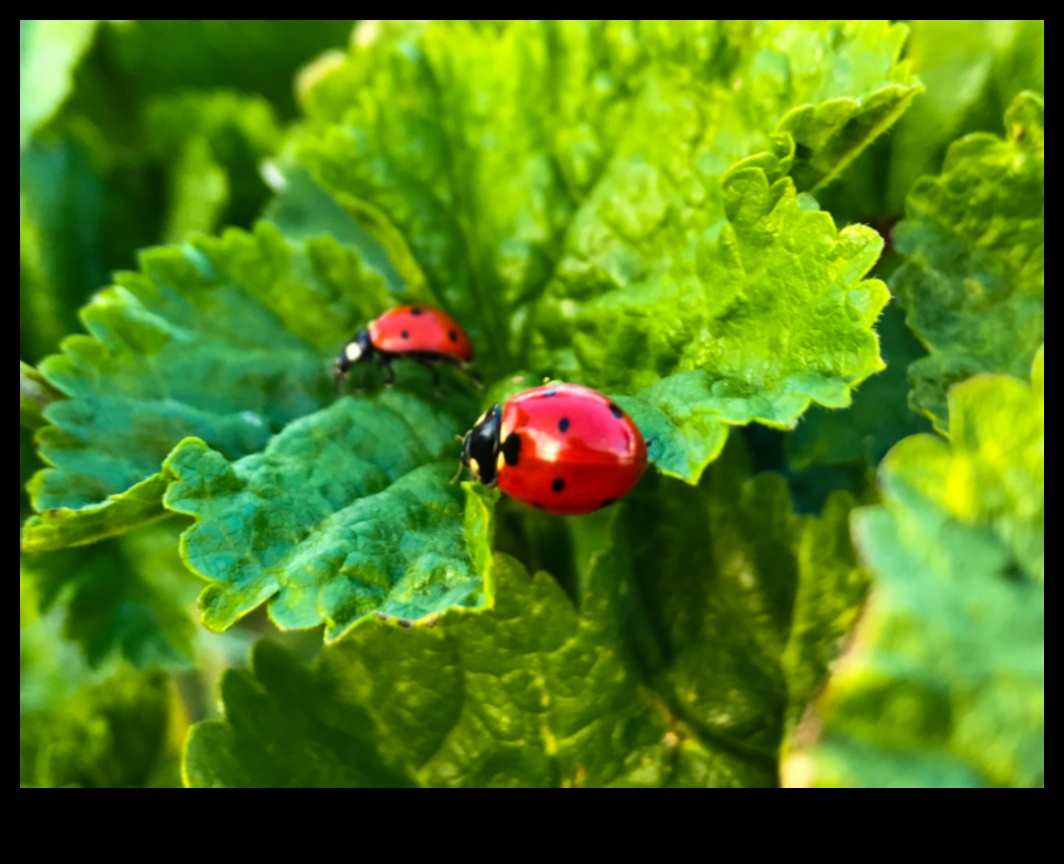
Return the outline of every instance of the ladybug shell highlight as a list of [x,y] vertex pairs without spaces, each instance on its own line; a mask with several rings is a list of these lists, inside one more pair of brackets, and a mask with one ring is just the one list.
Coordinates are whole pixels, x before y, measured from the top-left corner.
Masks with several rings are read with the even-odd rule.
[[410,305],[387,311],[370,323],[367,329],[372,348],[386,355],[404,355],[409,354],[442,357],[468,363],[474,358],[473,346],[464,329],[452,318],[442,311],[422,305]]
[[647,465],[647,446],[639,429],[623,410],[604,395],[582,386],[559,384],[537,388],[518,395],[506,402],[501,418],[496,476],[499,489],[526,504],[556,515],[580,515],[603,509],[626,495],[638,482]]

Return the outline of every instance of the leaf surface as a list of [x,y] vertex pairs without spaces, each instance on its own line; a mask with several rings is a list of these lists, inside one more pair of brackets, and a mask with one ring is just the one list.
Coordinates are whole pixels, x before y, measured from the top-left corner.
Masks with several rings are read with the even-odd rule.
[[291,248],[276,231],[263,226],[253,236],[232,230],[221,239],[199,239],[184,247],[153,250],[143,255],[141,272],[118,275],[116,286],[101,293],[81,314],[90,336],[73,336],[64,343],[64,353],[41,364],[42,375],[66,398],[43,411],[50,425],[38,434],[40,454],[51,466],[31,482],[32,501],[40,516],[28,524],[22,546],[29,552],[91,542],[163,516],[162,497],[167,481],[159,471],[171,450],[186,437],[197,437],[232,459],[263,450],[272,435],[292,421],[327,405],[334,397],[328,373],[330,358],[348,335],[351,322],[362,319],[387,296],[378,277],[364,270],[356,258],[327,239]]
[[950,786],[1044,787],[1044,398],[1040,388],[1039,364],[1034,388],[1006,376],[981,376],[951,391],[952,444],[931,436],[913,437],[897,447],[881,468],[885,506],[858,512],[854,525],[855,539],[876,578],[876,586],[852,647],[820,700],[784,772],[792,785],[859,786]]
[[[698,489],[665,480],[607,513],[581,521],[572,538],[580,576],[577,604],[546,574],[531,575],[508,556],[496,556],[494,571],[498,585],[491,614],[447,613],[432,625],[404,632],[382,625],[359,627],[308,669],[269,645],[256,650],[253,674],[230,673],[223,686],[227,721],[195,726],[186,751],[185,776],[191,786],[304,787],[373,786],[685,786],[771,786],[776,784],[776,755],[782,736],[823,676],[842,635],[853,619],[865,586],[847,538],[849,503],[836,498],[822,519],[792,516],[785,486],[778,478],[750,479],[741,455],[717,463]],[[662,531],[646,531],[648,512],[663,507]]]
[[165,497],[169,509],[195,517],[198,523],[182,539],[188,564],[214,583],[201,598],[206,625],[223,630],[266,601],[272,618],[283,629],[310,628],[325,622],[327,639],[336,639],[369,615],[416,621],[454,606],[480,607],[490,595],[489,552],[490,506],[480,494],[470,493],[467,506],[461,488],[450,483],[459,453],[454,437],[461,425],[447,409],[432,406],[411,394],[387,393],[372,399],[348,399],[290,426],[270,443],[264,453],[232,463],[197,440],[182,444],[166,462],[176,480]]
[[177,552],[177,532],[171,527],[158,527],[82,549],[21,557],[22,575],[31,581],[43,610],[63,609],[63,637],[80,648],[91,669],[99,669],[118,656],[137,669],[186,671],[194,667],[195,602],[202,585],[184,566]]
[[[654,456],[664,471],[694,482],[723,445],[727,424],[760,421],[789,427],[813,403],[849,405],[849,389],[880,369],[872,326],[887,296],[882,284],[862,281],[879,254],[878,239],[864,228],[837,231],[811,200],[796,193],[829,180],[901,113],[920,89],[898,58],[905,32],[881,22],[523,22],[366,23],[348,62],[328,66],[303,94],[309,120],[297,143],[297,155],[346,209],[384,244],[403,279],[459,316],[474,338],[487,376],[500,379],[520,369],[582,383],[645,402],[628,406],[660,439]],[[793,302],[801,312],[781,316],[778,305]],[[759,152],[767,154],[728,172],[736,162]],[[528,104],[550,105],[551,111],[527,112]]]
[[33,589],[29,579],[20,578],[20,788],[133,788],[174,784],[171,701],[168,679],[159,673],[140,673],[112,665],[94,674],[87,669],[78,649],[61,638],[61,617],[55,612],[40,618]]
[[45,424],[41,416],[45,407],[60,397],[58,393],[53,389],[35,369],[20,361],[20,424],[23,429],[34,430]]
[[908,324],[929,349],[931,356],[912,365],[913,407],[928,414],[942,430],[948,427],[947,390],[954,384],[981,373],[1001,373],[1025,378],[1044,337],[1044,107],[1041,98],[1028,94],[1017,98],[1006,118],[1006,139],[978,133],[954,144],[941,177],[920,180],[910,196],[908,218],[896,231],[897,248],[908,259],[891,281],[909,313]]
[[73,85],[74,71],[94,38],[99,20],[20,20],[20,150],[26,146],[33,133],[53,116],[70,94]]
[[893,446],[905,438],[931,430],[930,422],[908,407],[909,382],[908,366],[927,354],[906,325],[904,311],[895,303],[887,307],[876,328],[880,340],[882,356],[887,368],[884,372],[867,380],[854,394],[852,406],[844,411],[817,407],[811,410],[785,441],[790,468],[801,471],[812,466],[850,465],[863,461],[871,466],[877,466]]

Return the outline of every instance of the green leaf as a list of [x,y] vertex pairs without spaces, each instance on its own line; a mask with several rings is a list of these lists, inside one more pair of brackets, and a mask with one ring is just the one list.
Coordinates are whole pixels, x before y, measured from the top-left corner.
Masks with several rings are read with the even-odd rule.
[[844,411],[815,408],[808,413],[794,432],[787,436],[787,457],[792,469],[803,470],[813,466],[830,466],[864,461],[873,466],[878,465],[892,447],[904,438],[931,430],[928,421],[908,408],[907,399],[910,387],[907,372],[909,365],[925,355],[923,348],[906,326],[904,313],[897,304],[890,304],[876,326],[887,371],[868,380],[854,393],[852,406]]
[[44,379],[34,368],[20,361],[20,424],[24,429],[33,430],[39,428],[44,424],[41,414],[44,408],[61,397]]
[[[1044,399],[1041,392],[1011,378],[987,376],[960,385],[951,392],[952,444],[928,435],[907,440],[890,455],[882,469],[885,506],[861,511],[855,519],[855,539],[876,577],[876,587],[851,650],[817,704],[819,719],[810,720],[801,749],[789,761],[786,776],[794,785],[861,786],[1044,786]],[[809,737],[820,740],[809,750]]]
[[[455,312],[472,333],[488,377],[500,379],[521,368],[643,399],[646,419],[663,438],[655,454],[664,471],[694,481],[722,447],[727,424],[764,421],[789,427],[812,402],[847,406],[850,388],[880,369],[872,325],[887,296],[881,284],[861,282],[880,251],[875,235],[860,227],[837,234],[831,220],[782,175],[792,171],[802,189],[828,181],[897,116],[920,89],[898,58],[905,30],[882,22],[749,22],[517,21],[364,24],[348,63],[330,64],[303,93],[310,120],[297,141],[298,156],[351,215],[380,240],[408,285]],[[783,301],[797,300],[801,313],[778,314]],[[737,159],[770,152],[726,174]],[[758,339],[749,349],[736,347],[755,331]],[[551,110],[528,112],[526,105],[549,105]]]
[[57,606],[65,609],[64,638],[79,646],[91,668],[99,668],[117,655],[139,669],[187,670],[193,666],[195,625],[192,615],[200,584],[184,567],[177,552],[177,533],[170,529],[156,528],[99,544],[88,549],[22,557],[22,573],[31,580],[45,612]]
[[821,519],[793,516],[783,480],[767,477],[751,480],[738,450],[716,464],[698,489],[660,480],[609,512],[573,522],[574,555],[581,573],[577,606],[546,573],[532,577],[511,558],[497,555],[494,570],[498,585],[491,613],[448,612],[432,625],[402,633],[383,625],[363,626],[326,651],[309,670],[267,644],[255,651],[253,674],[229,673],[223,685],[227,721],[195,726],[185,754],[185,779],[191,786],[304,787],[375,786],[770,786],[776,783],[777,752],[784,730],[799,715],[854,617],[865,586],[848,538],[849,503],[837,497]]
[[120,69],[123,87],[131,89],[140,97],[186,89],[225,88],[263,95],[286,116],[294,114],[293,75],[320,52],[346,45],[355,21],[346,20],[148,20],[109,21],[101,34],[98,76],[108,69]]
[[937,172],[951,143],[969,132],[997,130],[1000,118],[1019,93],[1027,89],[1045,92],[1044,61],[1045,47],[1044,20],[914,20],[910,25],[912,33],[907,56],[927,87],[925,96],[917,100],[892,137],[888,179],[888,211],[878,215],[899,214],[904,211],[906,197],[920,177]]
[[89,788],[120,788],[174,785],[172,723],[170,686],[165,676],[158,673],[144,674],[112,667],[90,674],[76,648],[61,639],[61,619],[56,612],[39,618],[31,582],[24,577],[19,579],[22,616],[20,631],[20,786],[34,788],[80,787]]
[[20,20],[20,150],[25,147],[33,133],[53,116],[70,94],[73,84],[74,70],[91,44],[98,26],[99,20]]
[[169,718],[169,687],[165,677],[158,673],[145,676],[127,672],[101,684],[78,690],[68,703],[52,713],[20,715],[20,787],[32,788],[137,788],[177,784],[167,780],[166,764]]
[[909,326],[929,348],[931,356],[914,364],[909,371],[914,384],[913,407],[928,414],[942,430],[947,428],[946,398],[951,385],[978,374],[997,372],[1025,378],[1044,337],[1044,106],[1040,98],[1029,94],[1019,97],[1006,116],[1007,139],[981,134],[966,138],[952,146],[942,176],[919,181],[909,199],[908,220],[896,229],[897,248],[908,259],[893,278],[893,285],[909,312]]
[[122,274],[81,313],[90,336],[73,336],[64,343],[64,355],[47,359],[39,368],[47,381],[68,398],[44,409],[50,425],[38,434],[40,453],[50,467],[31,482],[33,505],[41,515],[28,523],[22,545],[25,551],[45,551],[111,536],[166,514],[161,504],[167,481],[160,473],[163,462],[178,442],[196,436],[232,460],[263,450],[272,435],[295,419],[314,412],[335,398],[329,375],[329,361],[354,324],[389,302],[380,278],[363,268],[356,256],[327,239],[292,248],[274,230],[264,226],[251,235],[231,230],[221,239],[197,239],[185,247],[153,250],[142,256],[141,272]]
[[135,249],[152,244],[160,225],[162,205],[151,196],[154,180],[126,160],[115,160],[108,149],[93,145],[92,135],[51,135],[36,141],[23,151],[20,160],[20,356],[33,364],[56,350],[60,340],[77,328],[77,310],[92,293],[107,282],[112,269],[130,266]]
[[265,99],[226,91],[212,91],[205,93],[183,92],[177,95],[154,98],[147,103],[145,120],[148,150],[163,164],[169,166],[169,209],[162,239],[166,242],[179,242],[198,232],[209,233],[224,224],[249,226],[256,219],[267,197],[267,188],[259,176],[259,163],[278,148],[281,135],[273,109]]
[[[862,279],[877,262],[883,244],[875,232],[857,225],[838,233],[829,215],[817,210],[814,201],[797,195],[789,178],[773,183],[761,168],[741,166],[723,178],[729,222],[714,239],[694,250],[701,266],[684,275],[678,268],[623,291],[611,291],[579,308],[571,323],[556,332],[570,339],[574,369],[568,375],[616,393],[638,381],[633,399],[618,399],[651,438],[651,455],[662,472],[693,482],[722,449],[729,426],[755,422],[790,429],[813,403],[838,409],[851,405],[851,389],[882,368],[878,340],[872,328],[889,297],[882,282]],[[685,311],[681,317],[665,318],[658,304],[663,293],[672,295],[672,306]],[[572,291],[556,289],[559,314]],[[623,364],[636,356],[644,366],[635,374]],[[544,311],[539,320],[547,333],[555,332]]]
[[[267,199],[267,189],[258,172],[258,159],[272,153],[278,132],[274,113],[293,113],[292,75],[321,50],[345,44],[352,21],[168,21],[103,21],[92,49],[78,69],[72,99],[22,153],[20,164],[21,213],[20,274],[21,297],[20,356],[33,364],[57,349],[60,339],[77,329],[76,311],[116,270],[134,267],[138,250],[171,239],[185,240],[190,230],[214,230],[222,225],[250,228]],[[20,22],[24,38],[32,28],[63,32],[84,22]],[[65,74],[61,64],[45,71]]]
[[415,622],[454,606],[481,607],[490,595],[489,559],[490,509],[483,494],[471,493],[466,507],[460,487],[450,483],[460,455],[454,437],[463,424],[449,411],[406,393],[389,392],[371,399],[348,399],[290,426],[273,440],[264,453],[233,463],[198,440],[183,443],[170,457],[166,467],[177,479],[166,496],[166,507],[199,520],[183,539],[183,549],[190,566],[214,583],[203,595],[204,624],[222,631],[265,602],[272,618],[283,629],[310,628],[326,622],[326,638],[334,641],[371,614]]

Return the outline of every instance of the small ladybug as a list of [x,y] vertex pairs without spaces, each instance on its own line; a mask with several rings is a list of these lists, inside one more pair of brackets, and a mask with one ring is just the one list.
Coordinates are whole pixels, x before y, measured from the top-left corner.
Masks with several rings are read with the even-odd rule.
[[396,376],[390,365],[394,359],[408,358],[433,371],[435,383],[439,384],[438,366],[442,364],[455,366],[467,374],[474,355],[472,344],[467,334],[455,320],[440,310],[420,305],[410,305],[389,310],[370,323],[368,327],[347,343],[335,363],[335,372],[338,384],[342,382],[356,363],[374,361],[384,372],[387,385],[393,384]]
[[485,414],[464,438],[462,464],[471,469],[476,479],[538,509],[557,515],[589,514],[615,503],[635,486],[647,466],[648,450],[640,430],[622,409],[605,396],[583,386],[560,384],[535,388],[511,398],[502,409],[498,404]]

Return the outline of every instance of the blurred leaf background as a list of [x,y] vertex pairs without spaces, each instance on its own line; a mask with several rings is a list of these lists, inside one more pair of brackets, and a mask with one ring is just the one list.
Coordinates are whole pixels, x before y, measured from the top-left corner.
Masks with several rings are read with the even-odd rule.
[[[20,529],[38,505],[20,546],[20,783],[22,787],[521,785],[574,786],[968,785],[1044,786],[1044,21],[776,22],[545,22],[147,21],[20,21]],[[610,514],[565,523],[468,490],[435,495],[417,465],[450,459],[444,441],[478,414],[475,395],[461,391],[441,410],[415,372],[398,394],[334,405],[321,366],[352,329],[387,305],[413,298],[458,310],[482,345],[493,394],[551,373],[609,389],[653,434],[660,475]],[[399,442],[333,473],[309,471],[344,427],[365,431],[344,446],[361,454],[370,440]],[[350,526],[376,519],[414,552],[351,554]],[[234,524],[252,564],[217,553]],[[322,649],[375,610],[381,618]],[[463,574],[441,594],[436,573]],[[38,448],[59,468],[42,475]]]

